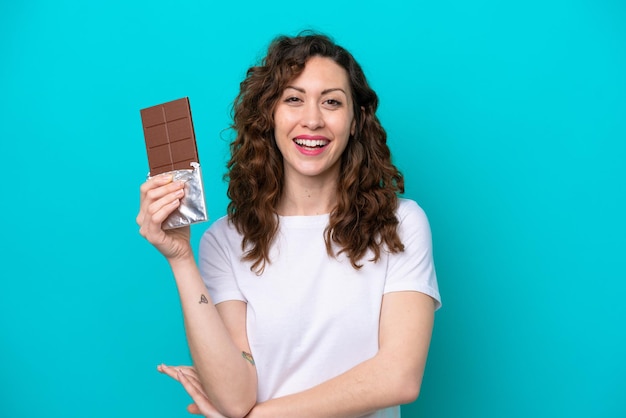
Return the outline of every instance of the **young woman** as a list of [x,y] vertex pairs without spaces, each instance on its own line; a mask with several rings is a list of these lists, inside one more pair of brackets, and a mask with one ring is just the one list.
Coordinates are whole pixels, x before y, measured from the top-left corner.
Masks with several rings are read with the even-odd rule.
[[160,224],[179,205],[184,186],[165,174],[148,180],[141,188],[141,205],[137,220],[142,235],[168,259],[178,287],[193,367],[159,366],[159,370],[180,381],[193,399],[189,411],[209,417],[399,417],[399,405],[411,402],[418,397],[432,331],[434,311],[441,306],[432,255],[430,230],[425,214],[415,202],[396,196],[404,191],[403,176],[392,163],[384,131],[376,115],[378,99],[352,55],[323,35],[308,34],[274,39],[263,62],[249,69],[234,105],[234,129],[236,133],[228,166],[228,215],[214,222],[201,239],[198,268],[189,241],[189,228],[163,231]]

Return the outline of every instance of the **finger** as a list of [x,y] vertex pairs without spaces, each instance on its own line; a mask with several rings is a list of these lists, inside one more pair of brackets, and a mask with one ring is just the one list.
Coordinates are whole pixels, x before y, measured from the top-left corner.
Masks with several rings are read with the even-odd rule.
[[199,381],[199,378],[196,371],[194,367],[190,366],[178,366],[178,370],[179,369],[187,376],[193,378],[197,381]]
[[157,365],[157,370],[161,373],[166,375],[178,381],[178,373],[179,371],[185,375],[189,379],[194,381],[197,387],[201,387],[201,384],[194,368],[187,366],[175,366],[177,367],[170,366],[163,364]]
[[137,218],[137,223],[140,224],[142,222],[140,218],[145,212],[146,206],[147,201],[149,205],[148,198],[149,194],[154,192],[151,191],[173,182],[173,177],[170,173],[170,175],[160,175],[156,177],[149,179],[140,186],[140,207],[139,214]]
[[221,414],[219,413],[211,403],[202,386],[199,382],[195,383],[193,378],[186,374],[185,371],[190,372],[195,376],[195,369],[192,367],[184,366],[176,369],[176,372],[178,380],[191,397],[194,403],[189,405],[187,409],[191,413],[201,415],[208,417],[217,417],[226,418]]
[[157,366],[157,370],[161,373],[165,374],[170,377],[177,381],[179,380],[178,378],[177,369],[173,367],[167,366],[162,364],[162,365]]
[[195,368],[194,366],[180,365],[182,366],[178,366],[176,367],[184,372],[189,373],[195,373]]
[[157,369],[160,373],[165,374],[174,379],[178,381],[178,371],[182,372],[187,378],[195,382],[196,387],[203,387],[196,372],[194,367],[186,366],[175,366],[177,367],[170,366],[163,364],[157,365]]
[[178,191],[184,189],[185,183],[181,181],[175,181],[177,182],[172,182],[165,185],[154,188],[149,189],[145,194],[145,196],[142,196],[140,202],[140,212],[146,212],[147,208],[152,204],[167,195]]
[[190,396],[194,402],[198,407],[200,411],[204,410],[210,407],[210,402],[209,404],[208,399],[202,390],[198,388],[195,384],[182,373],[179,369],[177,372],[178,376],[178,380]]
[[158,365],[157,364],[157,369],[159,372],[163,372],[166,370],[168,370],[176,372],[176,370],[180,369],[181,370],[187,374],[196,374],[195,369],[193,366],[172,366],[162,363]]
[[197,404],[193,403],[187,406],[187,411],[191,414],[197,415],[201,415],[202,414]]
[[186,182],[180,181],[174,181],[148,190],[143,200],[149,204],[169,194],[184,188]]
[[167,217],[172,210],[171,207],[179,204],[184,195],[184,189],[179,189],[165,195],[159,199],[155,201],[148,206],[147,215],[150,217],[149,222],[160,223]]
[[178,372],[177,370],[179,380],[180,382],[181,376],[193,386],[198,393],[202,395],[205,399],[208,399],[201,384],[199,380],[192,376],[187,375],[184,371],[178,369]]
[[196,388],[206,396],[206,394],[204,391],[203,385],[202,384],[195,372],[191,374],[184,370],[179,370]]
[[142,225],[149,206],[150,204],[168,194],[184,188],[184,182],[178,181],[173,181],[172,174],[168,175],[160,175],[145,182],[140,188],[140,208],[136,220],[139,225]]
[[180,189],[168,194],[150,205],[143,216],[142,222],[140,225],[140,234],[145,237],[151,236],[156,237],[163,234],[161,227],[162,223],[166,220],[168,216],[178,208],[181,204],[181,200],[184,196],[184,189]]
[[173,175],[170,173],[164,173],[159,175],[152,177],[145,181],[140,188],[140,197],[143,199],[150,190],[167,184],[173,182]]

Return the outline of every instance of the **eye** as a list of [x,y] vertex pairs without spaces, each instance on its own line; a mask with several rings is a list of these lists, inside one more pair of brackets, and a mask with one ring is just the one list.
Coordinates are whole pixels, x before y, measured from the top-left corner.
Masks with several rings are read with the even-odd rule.
[[342,104],[342,102],[338,100],[334,99],[328,99],[324,102],[328,105],[332,107],[340,107]]
[[285,103],[297,103],[301,101],[300,98],[294,96],[290,96],[285,99],[284,100]]

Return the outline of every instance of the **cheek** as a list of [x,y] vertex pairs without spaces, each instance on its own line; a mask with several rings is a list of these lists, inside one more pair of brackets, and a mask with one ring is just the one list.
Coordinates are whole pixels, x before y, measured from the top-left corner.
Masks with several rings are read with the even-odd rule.
[[352,111],[348,110],[343,119],[344,129],[347,133],[349,135],[347,136],[354,135],[354,134],[356,130],[356,119],[354,114]]
[[356,126],[354,118],[346,117],[344,117],[337,121],[336,125],[335,125],[338,129],[339,130],[343,132],[346,137],[350,137],[349,136],[354,134],[355,130],[355,126]]
[[282,132],[287,134],[293,125],[293,124],[289,117],[283,112],[276,112],[274,115],[274,131],[277,133]]

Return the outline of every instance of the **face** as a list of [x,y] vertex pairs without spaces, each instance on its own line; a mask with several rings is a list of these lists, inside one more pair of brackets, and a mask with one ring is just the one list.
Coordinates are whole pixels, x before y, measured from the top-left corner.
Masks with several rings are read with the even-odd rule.
[[283,157],[285,170],[285,178],[289,180],[297,177],[324,181],[337,179],[340,167],[340,158],[347,145],[350,135],[354,133],[355,124],[350,87],[347,72],[330,58],[322,57],[313,57],[308,60],[302,73],[287,85],[275,109],[274,116],[276,143]]

